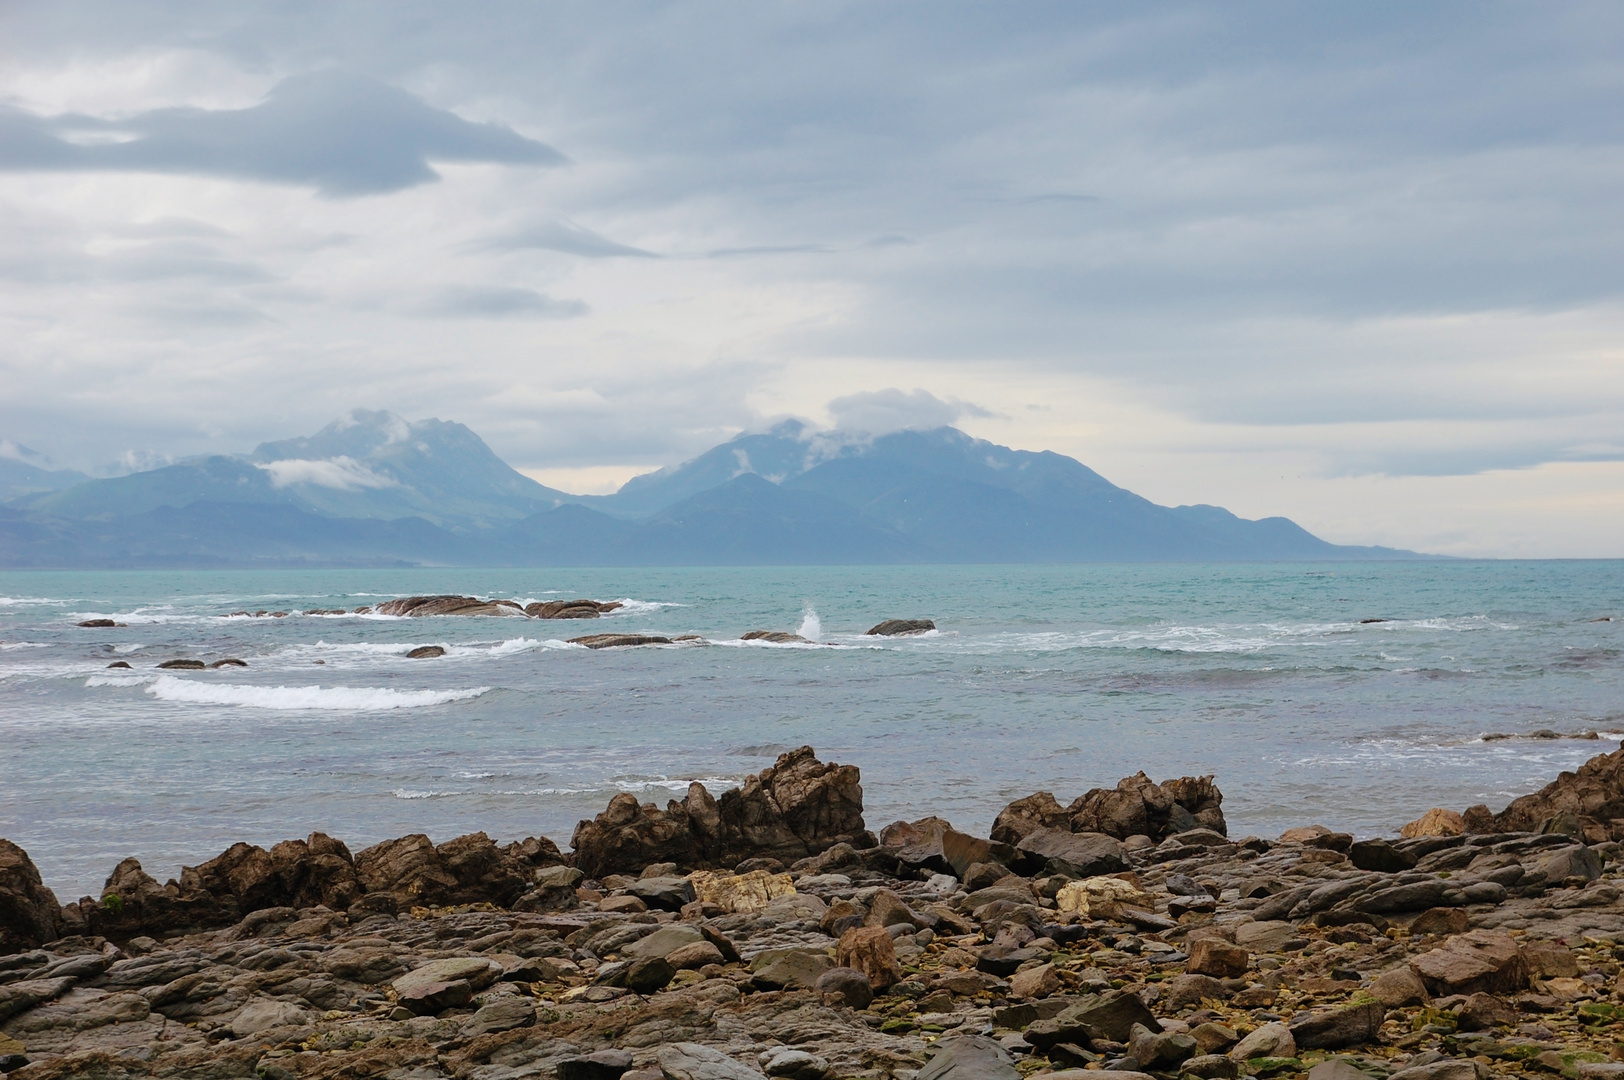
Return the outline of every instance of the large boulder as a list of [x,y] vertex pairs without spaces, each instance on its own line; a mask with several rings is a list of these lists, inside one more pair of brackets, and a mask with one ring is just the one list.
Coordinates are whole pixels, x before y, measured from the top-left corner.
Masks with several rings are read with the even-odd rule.
[[1544,824],[1565,815],[1573,815],[1587,844],[1624,839],[1624,747],[1611,753],[1593,757],[1574,772],[1564,772],[1538,792],[1515,799],[1502,811],[1485,820],[1484,815],[1470,811],[1464,816],[1463,825],[1466,832],[1539,832]]
[[56,939],[61,929],[61,909],[53,892],[44,885],[37,869],[24,849],[6,840],[0,838],[0,955],[22,952]]
[[990,835],[994,841],[1014,845],[1041,829],[1063,830],[1078,833],[1102,833],[1120,840],[1142,834],[1157,840],[1196,828],[1207,828],[1225,836],[1228,829],[1221,810],[1222,795],[1210,776],[1172,779],[1157,784],[1142,772],[1120,781],[1114,789],[1093,789],[1063,808],[1050,792],[1040,792],[1009,804],[996,818]]
[[606,810],[592,820],[579,822],[572,839],[576,866],[591,878],[614,873],[636,874],[652,863],[671,862],[689,870],[729,868],[749,858],[771,858],[787,863],[818,854],[841,842],[861,849],[875,846],[863,823],[860,772],[855,766],[820,763],[809,745],[780,756],[772,766],[716,799],[696,781],[682,801],[670,800],[664,810],[624,793],[614,796]]

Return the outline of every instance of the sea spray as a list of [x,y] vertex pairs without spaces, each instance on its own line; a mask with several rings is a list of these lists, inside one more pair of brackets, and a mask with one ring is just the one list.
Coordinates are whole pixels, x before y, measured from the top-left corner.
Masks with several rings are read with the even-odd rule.
[[797,632],[802,637],[810,641],[816,642],[821,640],[821,621],[817,612],[809,603],[805,608],[802,621]]

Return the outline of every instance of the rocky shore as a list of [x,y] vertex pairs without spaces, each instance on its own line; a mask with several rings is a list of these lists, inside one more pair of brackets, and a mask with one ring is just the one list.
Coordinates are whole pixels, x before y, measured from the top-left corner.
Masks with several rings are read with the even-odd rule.
[[1230,838],[1212,777],[1152,781],[1142,773],[1064,804],[1047,792],[1010,803],[985,839],[933,818],[868,829],[857,768],[821,762],[807,746],[720,797],[697,785],[662,809],[623,794],[575,831],[568,853],[541,836],[499,847],[481,832],[437,844],[418,834],[355,851],[323,833],[264,849],[243,843],[161,885],[132,858],[115,867],[101,895],[61,906],[23,849],[0,840],[0,1070],[16,1078],[94,1077],[652,1080],[874,1079],[1003,1080],[1094,1072],[1205,1080],[1485,1080],[1492,1076],[1624,1078],[1624,901],[1618,870],[1624,826],[1624,750],[1601,756],[1502,811],[1435,809],[1391,839],[1363,840],[1314,824],[1272,838]]

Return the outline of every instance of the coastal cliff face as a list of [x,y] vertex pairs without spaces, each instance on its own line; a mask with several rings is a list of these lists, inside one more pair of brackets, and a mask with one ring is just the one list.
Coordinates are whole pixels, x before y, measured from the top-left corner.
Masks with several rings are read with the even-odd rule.
[[1012,802],[988,839],[967,835],[939,817],[866,829],[857,768],[821,762],[805,747],[717,799],[699,786],[663,810],[623,795],[577,829],[570,854],[539,837],[501,847],[479,832],[437,845],[417,834],[356,851],[324,833],[264,849],[243,843],[161,885],[130,858],[114,869],[101,896],[60,907],[23,849],[0,840],[0,1070],[17,1077],[354,1077],[603,1080],[884,1077],[932,1080],[1016,1079],[1088,1065],[1131,1076],[1337,1080],[1482,1080],[1491,1075],[1610,1079],[1624,1023],[1624,899],[1614,867],[1623,849],[1608,833],[1622,752],[1602,757],[1497,815],[1433,811],[1392,840],[1358,840],[1319,825],[1290,830],[1277,840],[1228,837],[1211,777],[1155,782],[1141,774],[1063,806],[1048,792]]

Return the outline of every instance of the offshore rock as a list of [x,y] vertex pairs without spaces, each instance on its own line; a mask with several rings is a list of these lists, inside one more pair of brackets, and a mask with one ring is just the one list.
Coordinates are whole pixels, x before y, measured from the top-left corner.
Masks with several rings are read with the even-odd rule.
[[39,872],[25,851],[9,841],[0,839],[0,954],[19,953],[57,939],[61,928],[61,910],[53,892],[44,886]]
[[623,603],[618,601],[603,602],[586,599],[575,599],[562,601],[534,602],[525,606],[524,613],[530,617],[544,619],[593,619],[623,607]]
[[1156,785],[1142,772],[1119,781],[1115,789],[1094,789],[1062,808],[1050,792],[1040,792],[1008,804],[995,820],[990,836],[993,841],[1014,845],[1040,829],[1056,829],[1079,833],[1102,833],[1120,840],[1139,834],[1156,840],[1201,827],[1227,836],[1227,826],[1221,810],[1222,795],[1210,776],[1172,779]]
[[780,756],[772,766],[716,799],[700,783],[692,783],[683,801],[669,801],[665,811],[625,793],[615,796],[602,814],[578,824],[571,842],[576,864],[588,877],[599,878],[611,873],[636,874],[652,863],[670,862],[687,869],[711,869],[735,866],[747,859],[765,857],[789,864],[843,843],[860,848],[874,847],[874,840],[863,825],[860,771],[854,766],[821,763],[809,745]]
[[660,644],[672,644],[672,638],[656,635],[622,634],[605,633],[584,636],[568,639],[568,643],[581,645],[587,648],[596,650],[600,649],[630,647]]
[[390,600],[376,606],[376,614],[395,616],[416,617],[446,615],[481,616],[523,616],[526,610],[512,600],[481,600],[475,597],[451,595],[417,596]]
[[906,636],[924,633],[936,629],[935,623],[929,619],[889,619],[881,622],[865,632],[865,636]]

